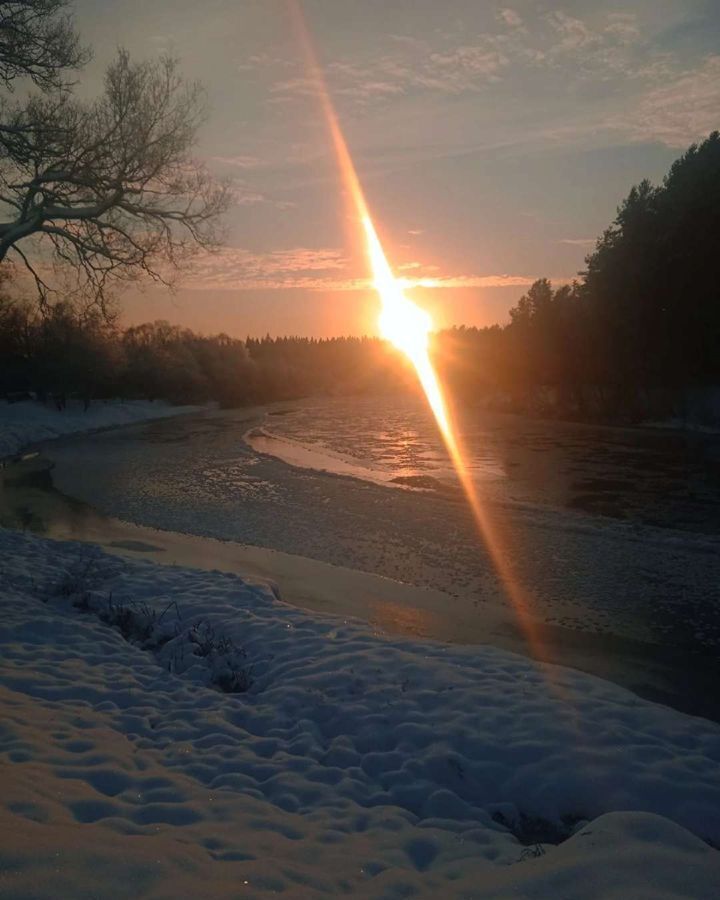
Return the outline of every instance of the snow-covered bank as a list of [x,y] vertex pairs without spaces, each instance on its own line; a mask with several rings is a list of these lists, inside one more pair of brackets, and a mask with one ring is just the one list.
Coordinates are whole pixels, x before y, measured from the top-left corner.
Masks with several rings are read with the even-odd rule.
[[[609,683],[565,669],[541,669],[523,658],[490,648],[467,648],[379,638],[358,623],[310,616],[279,602],[271,592],[232,576],[122,561],[74,544],[59,544],[0,530],[0,690],[4,707],[0,752],[7,763],[0,805],[0,898],[261,897],[275,893],[301,898],[347,894],[364,897],[715,898],[720,880],[720,854],[699,839],[720,840],[720,727],[643,701]],[[501,817],[531,838],[533,830],[576,828],[573,836],[559,846],[525,848],[496,819]],[[211,686],[223,671],[235,667],[253,682],[247,693],[225,694]],[[146,649],[125,639],[100,617],[124,623]]]
[[162,401],[95,401],[85,410],[81,401],[70,401],[62,412],[50,404],[28,401],[12,404],[0,400],[0,459],[16,454],[26,446],[71,434],[188,413],[203,409],[196,406],[173,406]]

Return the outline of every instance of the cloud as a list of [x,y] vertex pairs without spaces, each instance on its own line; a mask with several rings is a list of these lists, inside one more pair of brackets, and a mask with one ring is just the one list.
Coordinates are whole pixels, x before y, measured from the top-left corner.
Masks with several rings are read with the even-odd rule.
[[231,194],[236,205],[243,206],[249,206],[261,204],[268,202],[265,196],[258,192],[248,189],[244,186],[234,185],[231,188]]
[[636,14],[630,13],[615,12],[608,15],[608,24],[605,30],[607,34],[613,34],[624,43],[628,44],[637,42],[641,37],[641,33],[639,28]]
[[[479,92],[522,70],[565,70],[574,81],[589,76],[596,80],[624,75],[631,78],[649,71],[647,58],[641,65],[634,57],[634,51],[643,43],[637,17],[631,13],[607,13],[593,24],[560,10],[538,15],[526,22],[513,8],[501,8],[497,14],[498,29],[474,32],[467,28],[463,33],[440,34],[426,40],[402,35],[390,35],[391,53],[380,45],[377,50],[365,50],[362,57],[330,61],[325,68],[332,95],[345,98],[361,106],[376,103],[390,103],[397,98],[419,92],[453,95]],[[270,89],[273,103],[286,103],[295,98],[315,95],[316,86],[296,61],[292,70],[284,60],[285,73]],[[274,59],[257,57],[256,63],[275,71]]]
[[235,155],[233,156],[212,156],[211,160],[226,166],[243,169],[252,169],[257,168],[263,165],[263,161],[257,157],[249,155]]
[[518,28],[523,25],[523,21],[520,15],[515,10],[508,8],[498,10],[498,18],[506,25],[511,28]]
[[500,70],[509,64],[510,60],[500,49],[485,44],[460,46],[449,52],[432,54],[424,71],[417,72],[412,80],[414,84],[450,93],[458,93],[469,90],[475,90],[484,84],[497,78]]
[[270,92],[272,95],[270,102],[274,103],[291,101],[300,96],[313,97],[317,95],[318,87],[316,81],[311,78],[301,75],[277,82],[271,87]]
[[637,17],[634,13],[607,13],[602,20],[591,25],[581,19],[557,10],[545,16],[545,22],[549,29],[550,42],[542,42],[536,49],[539,64],[554,68],[566,69],[577,78],[589,77],[596,81],[608,81],[622,77],[628,79],[642,78],[648,74],[662,54],[643,35]]
[[251,71],[271,67],[275,69],[282,68],[290,68],[294,65],[292,60],[265,52],[248,56],[236,66],[239,71]]
[[[309,248],[299,247],[262,253],[257,253],[241,248],[226,247],[216,254],[207,254],[194,260],[192,272],[184,279],[184,286],[202,289],[263,290],[300,290],[333,292],[344,291],[366,291],[374,289],[372,279],[364,275],[360,277],[349,271],[349,261],[340,250],[333,248]],[[507,287],[530,286],[536,277],[502,274],[436,275],[437,267],[412,261],[398,266],[398,271],[423,273],[403,276],[397,279],[404,289],[422,288],[433,289]]]
[[657,141],[672,147],[684,147],[690,142],[702,139],[720,126],[720,55],[712,55],[705,58],[697,68],[683,71],[670,76],[666,74],[662,83],[650,86],[640,98],[630,114],[619,116],[609,123],[624,131],[635,141]]
[[237,247],[225,247],[216,253],[203,255],[194,261],[192,274],[185,280],[188,285],[201,288],[268,289],[311,287],[314,283],[331,280],[332,273],[347,269],[347,260],[339,249],[331,248],[313,248],[299,247],[260,253]]
[[421,272],[426,273],[421,277],[429,278],[431,273],[439,272],[439,268],[437,265],[429,264],[424,264],[418,261],[410,261],[405,263],[400,264],[395,267],[397,272],[407,273],[412,272]]
[[[387,101],[414,91],[429,91],[446,94],[457,94],[481,89],[483,85],[497,80],[499,74],[510,62],[499,45],[483,37],[475,44],[461,44],[439,49],[422,40],[395,35],[390,37],[395,45],[392,54],[386,54],[355,62],[346,60],[329,62],[326,68],[327,79],[333,96],[348,98],[362,105],[369,103]],[[275,82],[270,90],[272,103],[285,103],[302,96],[314,96],[317,91],[317,84],[298,69],[293,75]]]
[[[440,289],[475,288],[490,288],[507,287],[530,286],[537,280],[537,276],[507,275],[487,274],[489,275],[464,275],[406,278],[399,279],[404,289],[410,289],[417,287]],[[553,279],[561,281],[565,279]]]
[[588,26],[579,19],[571,16],[562,11],[554,11],[547,16],[547,20],[551,27],[560,37],[560,48],[573,50],[585,47],[596,39],[592,34]]
[[[283,210],[296,207],[294,202],[280,200],[270,197],[253,187],[242,179],[232,178],[230,182],[230,192],[235,204],[239,206],[252,206],[264,204]],[[236,165],[240,168],[243,168],[243,163],[235,163],[238,158],[212,157],[213,160],[222,164],[224,162],[229,165]],[[253,160],[252,156],[238,159]],[[253,163],[244,166],[246,168],[253,168]]]
[[566,238],[564,239],[560,239],[559,242],[560,243],[573,246],[583,246],[587,247],[594,246],[598,238]]
[[295,203],[290,201],[283,201],[272,198],[256,190],[241,182],[232,182],[230,188],[230,192],[234,201],[237,206],[245,206],[268,205],[280,210],[290,209],[295,207]]

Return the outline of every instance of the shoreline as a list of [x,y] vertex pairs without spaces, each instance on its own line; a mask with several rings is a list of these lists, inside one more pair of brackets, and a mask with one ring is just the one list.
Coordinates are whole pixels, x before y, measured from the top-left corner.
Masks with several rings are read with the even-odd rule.
[[[356,621],[383,635],[465,647],[495,647],[541,663],[559,666],[590,674],[630,690],[638,696],[689,714],[720,722],[720,716],[715,703],[705,703],[704,696],[711,696],[716,683],[713,677],[702,678],[679,693],[668,676],[668,667],[682,663],[683,655],[639,640],[612,634],[595,634],[533,620],[533,631],[542,653],[533,652],[521,626],[507,608],[488,603],[470,613],[457,599],[441,591],[268,548],[145,527],[115,520],[128,537],[97,543],[106,552],[126,558],[145,559],[161,565],[178,566],[240,575],[247,582],[269,587],[281,602],[305,612],[336,618],[345,624]],[[623,651],[622,662],[607,653],[611,649]],[[130,532],[145,546],[132,546]]]
[[[76,436],[87,436],[111,430],[173,417],[196,415],[215,410],[215,406],[181,405],[174,406],[165,401],[94,400],[81,414],[85,419],[102,418],[103,413],[111,413],[107,422],[86,427],[84,421],[79,428],[72,427],[74,414],[73,404],[79,407],[80,401],[72,401],[69,409],[59,411],[40,401],[22,401],[16,404],[5,403],[0,409],[0,470],[14,464],[38,455],[43,446],[53,441]],[[9,452],[3,451],[2,430],[23,430],[23,426],[29,430],[26,436],[16,439],[14,449]],[[45,414],[38,417],[39,421],[24,424],[20,416],[16,422],[10,413],[16,410],[27,411],[30,403],[32,412]],[[116,416],[111,414],[116,412],[122,415]],[[143,415],[143,410],[151,415]]]
[[[287,605],[316,614],[334,616],[339,622],[360,621],[384,635],[440,642],[446,646],[493,646],[530,658],[592,674],[633,691],[637,696],[720,722],[720,710],[706,698],[713,698],[711,675],[685,673],[679,686],[676,679],[685,667],[679,653],[657,645],[618,634],[578,630],[538,619],[532,620],[544,652],[531,654],[523,632],[508,607],[489,601],[473,605],[433,587],[423,587],[362,570],[337,565],[282,550],[133,523],[102,513],[80,500],[67,497],[52,484],[52,463],[28,460],[24,478],[38,482],[37,496],[27,498],[51,523],[43,535],[58,541],[80,541],[126,559],[142,559],[167,567],[183,567],[236,574],[253,583],[269,587]],[[73,515],[67,521],[58,519],[52,503],[69,506]],[[38,505],[40,495],[50,505],[45,509]],[[254,409],[258,418],[266,409]]]
[[[394,490],[440,495],[446,498],[455,498],[464,503],[465,497],[454,470],[447,479],[442,475],[422,474],[400,475],[364,464],[360,459],[356,464],[352,459],[295,439],[276,434],[265,427],[264,422],[254,422],[242,436],[242,440],[257,455],[293,468],[328,477],[352,480]],[[491,495],[483,498],[498,508],[531,514],[540,510],[563,516],[568,526],[574,522],[581,530],[591,520],[600,525],[610,525],[616,532],[626,531],[624,538],[630,541],[638,540],[635,532],[638,523],[600,512],[591,513],[568,505],[532,502],[522,499],[499,498]],[[711,532],[693,531],[642,522],[641,527],[646,534],[652,533],[656,540],[670,545],[676,542],[693,543],[698,547],[705,545],[709,553],[720,549],[720,535]],[[643,430],[643,426],[610,426],[625,430]],[[488,480],[480,488],[487,488]]]

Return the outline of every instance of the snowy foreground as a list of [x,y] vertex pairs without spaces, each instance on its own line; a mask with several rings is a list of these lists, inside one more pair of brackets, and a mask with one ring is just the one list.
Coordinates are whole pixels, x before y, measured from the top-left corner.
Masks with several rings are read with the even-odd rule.
[[[280,602],[270,588],[251,586],[236,577],[111,558],[85,545],[57,543],[0,530],[0,692],[3,708],[0,743],[4,774],[0,802],[0,898],[222,898],[351,896],[379,898],[632,898],[717,898],[720,890],[720,854],[705,841],[720,842],[720,726],[648,703],[602,680],[561,668],[540,669],[522,657],[490,648],[464,648],[383,638],[359,623],[314,617]],[[568,837],[556,847],[543,841]]]
[[60,411],[50,404],[29,401],[11,404],[0,400],[0,459],[15,454],[28,445],[42,442],[66,435],[114,426],[124,425],[196,411],[199,407],[185,406],[172,406],[162,401],[95,401],[86,411],[80,401],[69,401],[65,410]]

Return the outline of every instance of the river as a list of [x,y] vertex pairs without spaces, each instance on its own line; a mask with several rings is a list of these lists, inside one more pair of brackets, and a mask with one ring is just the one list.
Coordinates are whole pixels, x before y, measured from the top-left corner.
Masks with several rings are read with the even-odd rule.
[[[167,559],[171,532],[172,561],[239,570],[258,562],[254,574],[276,578],[284,598],[318,610],[367,618],[382,629],[449,641],[486,642],[531,653],[501,580],[479,536],[425,407],[410,398],[319,399],[275,406],[262,413],[242,411],[207,413],[53,442],[36,461],[5,473],[0,499],[2,522],[52,535],[94,540],[132,553],[159,547]],[[715,691],[720,627],[720,437],[656,430],[595,427],[468,410],[457,417],[468,464],[507,566],[520,586],[540,638],[542,657],[619,681],[642,695],[720,719]],[[207,541],[201,554],[196,541],[178,535],[198,535]],[[207,545],[208,538],[232,544]]]

